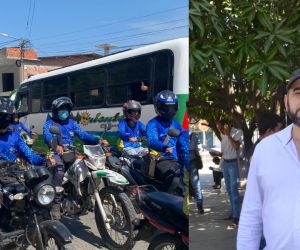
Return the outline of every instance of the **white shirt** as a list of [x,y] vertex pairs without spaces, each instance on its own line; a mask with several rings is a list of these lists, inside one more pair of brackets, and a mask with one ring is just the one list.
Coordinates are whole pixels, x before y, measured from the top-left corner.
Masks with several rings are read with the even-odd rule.
[[[237,150],[234,148],[227,135],[221,134],[221,146],[222,158],[225,159],[229,160],[232,159],[237,159]],[[242,156],[241,154],[243,150],[243,144],[244,146],[243,139],[243,131],[239,129],[232,127],[230,131],[230,136],[236,141],[240,142],[240,148],[239,153],[240,151],[240,157]]]
[[265,237],[267,245],[265,249],[270,250],[296,250],[300,249],[300,163],[295,144],[291,136],[292,128],[292,124],[283,130],[264,139],[257,145],[251,162],[246,191],[243,203],[238,231],[237,244],[237,250],[258,250],[262,232]]

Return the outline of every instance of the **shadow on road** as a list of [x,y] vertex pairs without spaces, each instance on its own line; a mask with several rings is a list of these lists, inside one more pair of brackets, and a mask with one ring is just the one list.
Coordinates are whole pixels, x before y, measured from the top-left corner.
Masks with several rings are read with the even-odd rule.
[[98,249],[103,247],[104,249],[104,242],[100,237],[100,235],[98,236],[94,234],[94,233],[90,231],[91,229],[90,227],[85,225],[77,218],[63,217],[64,218],[60,221],[66,226],[67,226],[70,231],[72,235],[98,248]]

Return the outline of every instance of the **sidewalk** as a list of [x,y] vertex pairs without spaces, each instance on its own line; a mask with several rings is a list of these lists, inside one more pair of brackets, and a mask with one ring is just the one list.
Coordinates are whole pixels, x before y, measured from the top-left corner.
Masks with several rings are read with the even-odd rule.
[[227,192],[223,193],[219,190],[215,190],[212,188],[213,182],[211,171],[202,173],[200,176],[204,200],[204,206],[205,214],[202,215],[198,214],[194,200],[193,199],[190,205],[189,227],[190,229],[189,234],[189,249],[194,250],[235,250],[237,229],[231,229],[227,226],[232,222],[230,221],[222,220],[230,215],[230,205],[227,199]]

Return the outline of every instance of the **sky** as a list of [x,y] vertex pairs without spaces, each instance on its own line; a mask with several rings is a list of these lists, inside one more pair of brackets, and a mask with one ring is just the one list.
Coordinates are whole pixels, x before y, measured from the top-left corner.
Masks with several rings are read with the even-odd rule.
[[0,18],[0,33],[8,34],[13,37],[5,37],[0,34],[0,47],[17,46],[22,37],[29,41],[26,46],[34,48],[38,52],[38,56],[46,56],[65,55],[94,52],[103,54],[103,50],[96,47],[96,45],[107,44],[112,44],[118,47],[111,49],[111,53],[130,48],[135,48],[147,44],[182,37],[188,37],[188,0],[87,0],[83,1],[75,0],[53,0],[49,1],[29,0],[2,0],[0,9],[1,13]]

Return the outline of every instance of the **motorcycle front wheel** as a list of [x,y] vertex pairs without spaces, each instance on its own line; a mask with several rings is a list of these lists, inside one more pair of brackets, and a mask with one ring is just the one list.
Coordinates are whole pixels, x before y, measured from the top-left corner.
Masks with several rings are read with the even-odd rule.
[[149,250],[188,250],[188,246],[187,246],[177,237],[173,235],[166,233],[162,234],[160,234],[153,238],[150,243],[148,249]]
[[65,242],[60,238],[58,236],[51,233],[47,233],[47,235],[43,240],[43,242],[44,246],[43,246],[45,250],[75,250],[75,248],[72,243],[68,242],[67,243]]
[[138,232],[133,227],[132,221],[136,218],[136,214],[133,206],[130,200],[126,194],[117,188],[111,187],[104,187],[99,193],[106,215],[109,219],[110,229],[106,228],[104,220],[101,215],[99,208],[97,204],[95,206],[95,218],[97,227],[102,238],[108,248],[113,250],[122,249],[130,249],[135,245],[134,238]]

